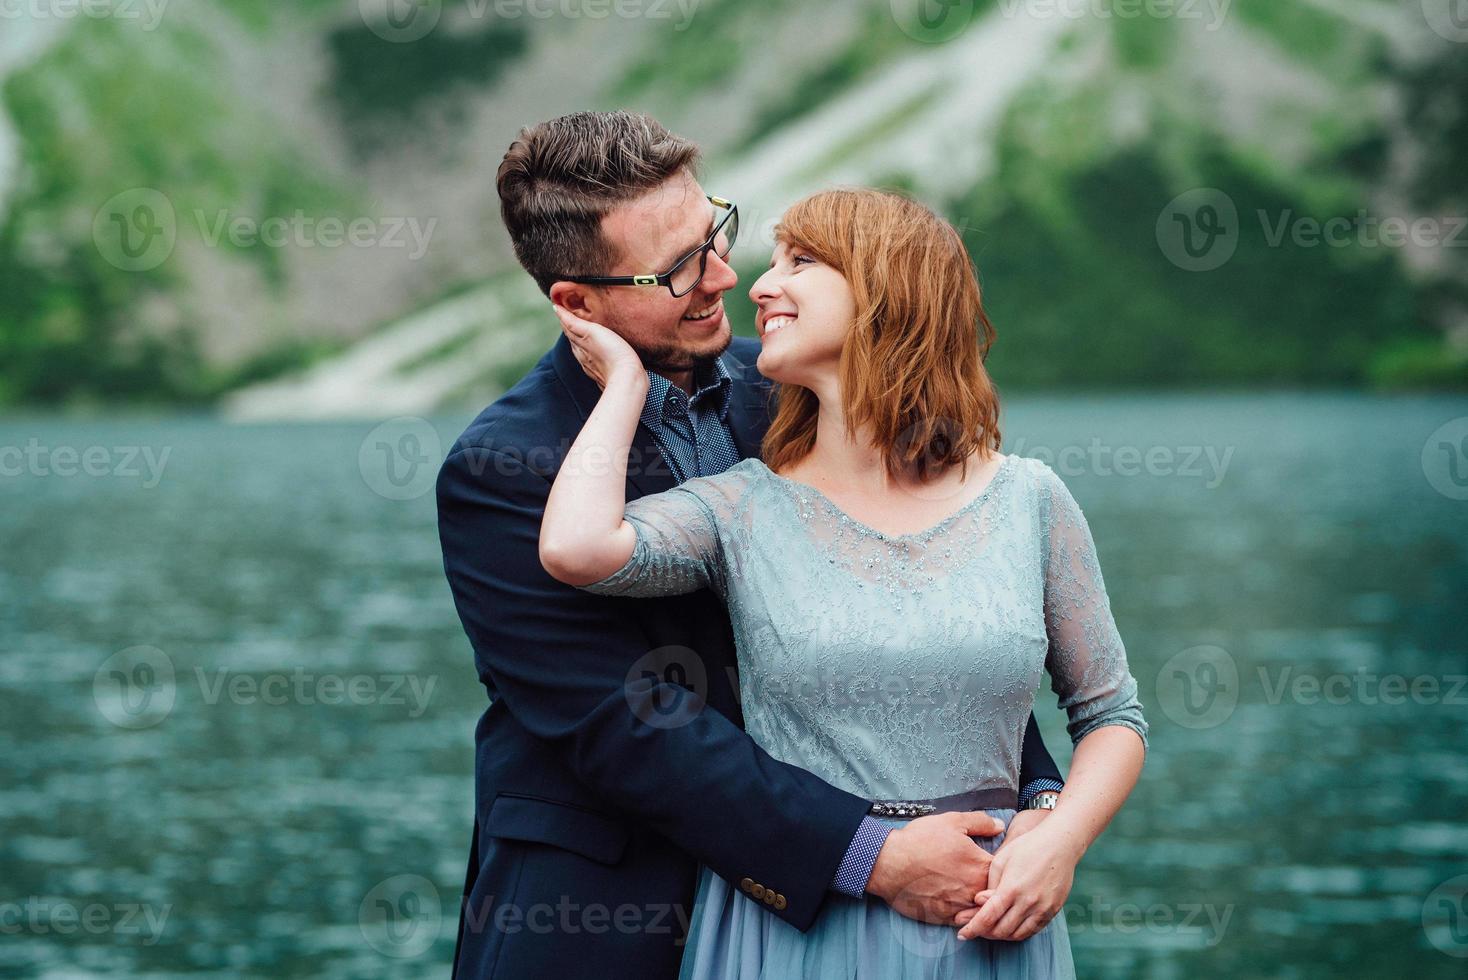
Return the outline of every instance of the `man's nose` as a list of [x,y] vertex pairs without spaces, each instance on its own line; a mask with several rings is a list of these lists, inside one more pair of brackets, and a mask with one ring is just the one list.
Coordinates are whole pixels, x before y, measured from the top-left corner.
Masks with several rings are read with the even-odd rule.
[[702,284],[705,290],[710,292],[723,291],[733,288],[738,282],[737,274],[729,263],[710,249],[708,256],[704,279]]

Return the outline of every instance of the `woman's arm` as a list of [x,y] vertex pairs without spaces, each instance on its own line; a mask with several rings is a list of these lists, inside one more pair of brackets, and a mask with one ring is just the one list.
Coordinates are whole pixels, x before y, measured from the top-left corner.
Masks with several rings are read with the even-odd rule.
[[1074,752],[1071,777],[1045,827],[1050,834],[1067,841],[1079,860],[1119,811],[1138,781],[1145,757],[1145,744],[1134,730],[1118,725],[1096,729],[1078,744]]
[[624,566],[631,556],[637,539],[633,527],[624,520],[627,458],[649,387],[646,370],[627,342],[609,328],[579,319],[557,305],[556,311],[579,363],[603,389],[600,398],[564,459],[549,495],[541,527],[538,556],[547,572],[559,581],[576,587],[598,582]]
[[1044,611],[1049,647],[1046,665],[1062,707],[1069,716],[1068,730],[1076,746],[1070,778],[1051,817],[1010,845],[1002,846],[990,868],[989,887],[975,897],[982,910],[959,913],[960,938],[1023,939],[1042,928],[1062,908],[1071,888],[1075,864],[1116,814],[1136,783],[1145,757],[1147,726],[1111,610],[1089,526],[1069,490],[1049,467],[1036,463],[1035,470],[1042,535]]

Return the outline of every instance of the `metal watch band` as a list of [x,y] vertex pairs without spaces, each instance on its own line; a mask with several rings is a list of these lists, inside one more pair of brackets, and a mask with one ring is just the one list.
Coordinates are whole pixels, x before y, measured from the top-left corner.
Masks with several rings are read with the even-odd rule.
[[1038,793],[1029,801],[1027,809],[1037,809],[1052,810],[1056,808],[1060,796],[1059,792],[1052,790],[1043,790]]

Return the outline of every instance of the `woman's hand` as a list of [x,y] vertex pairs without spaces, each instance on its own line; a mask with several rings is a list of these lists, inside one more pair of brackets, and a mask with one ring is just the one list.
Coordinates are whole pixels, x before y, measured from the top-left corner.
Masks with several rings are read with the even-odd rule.
[[622,337],[608,327],[582,319],[560,305],[554,305],[554,310],[571,345],[576,358],[585,372],[604,390],[613,378],[624,375],[647,382],[646,371],[638,355]]
[[1052,831],[1043,823],[1012,837],[1008,836],[995,855],[989,870],[988,888],[975,895],[976,908],[958,912],[954,922],[961,927],[958,938],[965,940],[977,938],[1012,941],[1024,940],[1041,930],[1063,907],[1073,883],[1074,870],[1084,850],[1072,835]]
[[624,566],[634,551],[636,535],[632,526],[624,522],[628,457],[650,385],[648,372],[627,342],[607,327],[581,319],[559,305],[553,306],[580,365],[602,388],[602,393],[557,470],[541,519],[539,557],[547,573],[564,584],[579,586],[595,583]]
[[1001,846],[990,865],[988,888],[976,894],[977,912],[966,910],[955,915],[961,940],[976,937],[1014,940],[1027,938],[1059,914],[1072,886],[1075,865],[1112,819],[1136,783],[1146,751],[1142,733],[1123,724],[1111,724],[1093,730],[1076,744],[1066,785],[1056,808],[1036,827]]

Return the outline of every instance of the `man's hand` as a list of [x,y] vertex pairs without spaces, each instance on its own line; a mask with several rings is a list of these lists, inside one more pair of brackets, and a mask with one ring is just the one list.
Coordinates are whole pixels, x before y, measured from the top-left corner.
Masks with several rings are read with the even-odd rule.
[[1005,830],[1003,822],[980,811],[935,814],[913,820],[889,834],[879,854],[866,888],[906,917],[939,924],[952,924],[959,911],[973,907],[975,892],[988,886],[992,856],[970,838],[977,836],[991,837]]
[[[1025,819],[1017,834],[1013,828],[994,856],[989,869],[988,886],[974,896],[975,906],[957,914],[952,922],[960,926],[959,939],[966,940],[978,937],[995,940],[1018,941],[1026,939],[1043,929],[1055,915],[1060,913],[1073,883],[1074,869],[1084,850],[1068,835],[1047,832],[1042,817]],[[1044,811],[1027,811],[1013,818],[1016,824],[1029,813],[1040,813]]]

